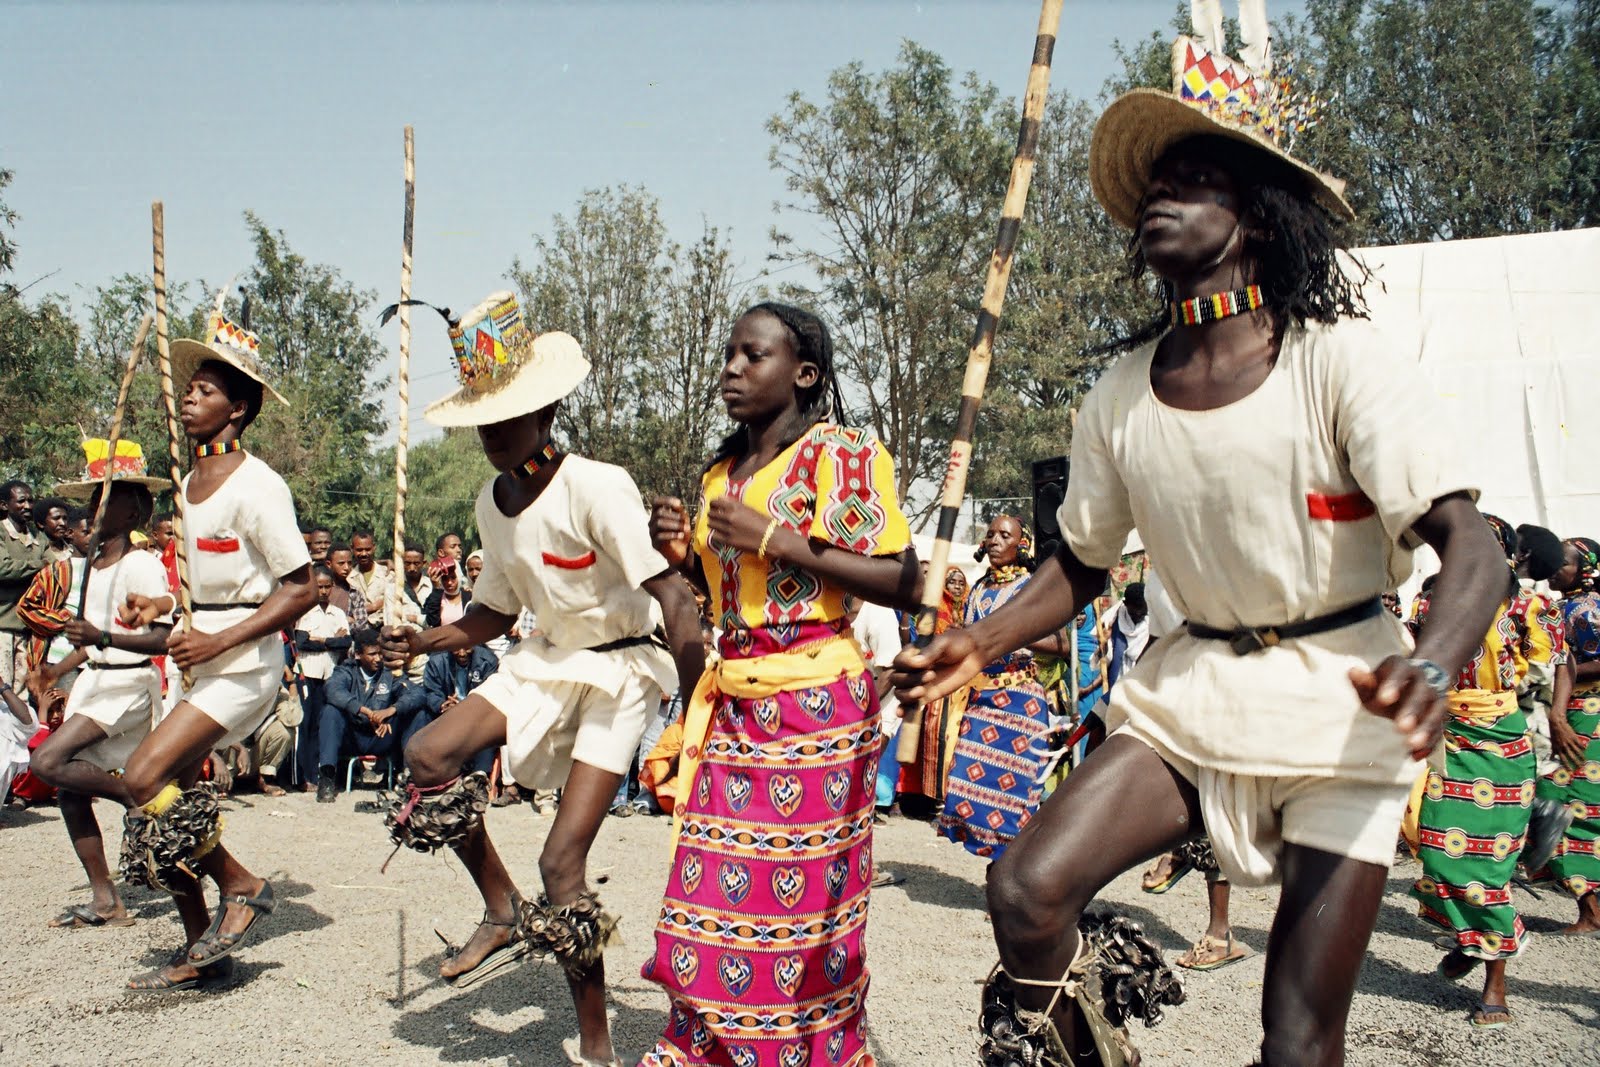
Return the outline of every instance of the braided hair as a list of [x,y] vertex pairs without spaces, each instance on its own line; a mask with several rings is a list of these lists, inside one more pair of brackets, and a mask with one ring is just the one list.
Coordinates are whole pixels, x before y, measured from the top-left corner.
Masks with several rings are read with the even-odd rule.
[[1585,591],[1592,590],[1600,579],[1600,542],[1586,537],[1572,537],[1564,543],[1571,546],[1577,551],[1579,558],[1579,585]]
[[[784,303],[765,301],[749,307],[740,318],[762,312],[779,320],[790,334],[798,360],[815,365],[819,371],[817,382],[798,393],[798,417],[780,438],[780,450],[794,443],[814,425],[827,419],[843,420],[843,404],[833,360],[834,349],[827,326],[820,317],[808,310]],[[720,442],[706,469],[730,457],[743,455],[748,449],[747,428],[741,425]]]
[[[1331,325],[1341,318],[1367,318],[1369,313],[1361,290],[1372,274],[1362,262],[1340,254],[1350,248],[1350,227],[1314,200],[1298,172],[1263,151],[1229,138],[1203,135],[1181,143],[1203,142],[1206,152],[1236,179],[1243,204],[1240,223],[1245,230],[1245,250],[1257,265],[1264,306],[1300,325],[1309,320]],[[1169,282],[1160,282],[1163,305],[1156,316],[1129,336],[1093,350],[1097,354],[1131,348],[1158,338],[1170,327],[1172,292]],[[1128,239],[1126,253],[1131,279],[1140,280],[1148,271],[1137,226]]]

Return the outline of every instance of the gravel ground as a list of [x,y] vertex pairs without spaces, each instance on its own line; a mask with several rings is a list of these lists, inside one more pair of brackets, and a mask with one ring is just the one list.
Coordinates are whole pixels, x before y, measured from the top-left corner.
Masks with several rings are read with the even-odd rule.
[[[145,894],[130,898],[139,922],[128,928],[66,931],[45,927],[63,905],[86,900],[86,887],[55,809],[0,811],[6,872],[0,916],[13,939],[13,964],[0,997],[0,1062],[12,1064],[359,1062],[561,1065],[560,1038],[576,1031],[564,982],[553,965],[529,964],[469,990],[456,992],[435,978],[441,953],[434,926],[460,941],[470,932],[481,907],[470,880],[455,862],[406,852],[379,874],[389,848],[377,816],[353,813],[350,797],[322,806],[301,794],[277,800],[249,797],[229,802],[228,843],[245,862],[272,879],[280,906],[261,937],[241,952],[234,980],[222,990],[152,999],[123,994],[121,984],[134,972],[161,964],[181,938],[171,902]],[[1466,1021],[1478,988],[1472,981],[1450,986],[1432,972],[1439,955],[1405,893],[1419,866],[1406,859],[1393,874],[1351,1017],[1348,1063],[1360,1065],[1600,1064],[1600,939],[1541,938],[1510,970],[1514,1024],[1503,1032],[1474,1033]],[[870,930],[872,1045],[885,1067],[974,1065],[977,986],[995,959],[982,894],[983,863],[933,836],[927,825],[896,818],[877,831],[878,862],[908,876],[907,883],[875,895]],[[630,1064],[650,1046],[665,1017],[665,996],[639,977],[668,864],[668,821],[635,816],[606,821],[590,867],[608,907],[621,913],[625,944],[609,953],[617,1048]],[[1238,936],[1258,954],[1223,971],[1187,977],[1188,1000],[1154,1030],[1134,1030],[1146,1063],[1216,1066],[1247,1063],[1259,1038],[1260,955],[1277,894],[1263,890],[1235,890],[1233,917]],[[1132,871],[1106,892],[1174,956],[1203,930],[1204,882],[1194,876],[1163,897],[1142,895]],[[537,886],[536,850],[552,822],[523,806],[492,811],[489,826],[525,892]],[[1571,900],[1548,891],[1539,899],[1517,894],[1529,928],[1551,931],[1576,914]],[[115,857],[121,820],[102,802],[108,852]]]

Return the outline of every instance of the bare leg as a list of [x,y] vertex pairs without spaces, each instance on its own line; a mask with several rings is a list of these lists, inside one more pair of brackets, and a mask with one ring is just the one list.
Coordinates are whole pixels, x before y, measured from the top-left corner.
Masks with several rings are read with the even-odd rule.
[[1285,846],[1281,867],[1283,889],[1268,944],[1264,982],[1262,1062],[1269,1067],[1337,1067],[1344,1062],[1345,1026],[1353,993],[1387,879],[1387,868],[1292,844]]
[[[182,700],[130,756],[124,775],[132,803],[141,806],[150,802],[167,783],[176,779],[183,788],[192,788],[216,745],[224,736],[223,728],[193,705]],[[255,897],[267,883],[242,866],[220,842],[197,865],[216,882],[222,895]],[[254,917],[250,908],[229,903],[219,934],[236,934],[246,930]],[[204,899],[196,885],[199,912],[205,913]],[[181,910],[185,906],[180,894],[174,894]],[[191,934],[190,945],[199,934]],[[199,932],[210,922],[208,917]]]
[[1486,1023],[1511,1021],[1507,997],[1505,978],[1507,961],[1502,959],[1487,962],[1485,980],[1481,1000],[1484,1010],[1475,1013],[1474,1018],[1480,1018]]
[[92,893],[91,906],[96,914],[108,920],[118,920],[127,918],[127,912],[111,878],[106,857],[101,831],[92,807],[92,798],[62,789],[58,795],[59,806],[76,854],[89,880]]
[[125,919],[127,913],[111,879],[100,829],[92,808],[93,797],[102,797],[116,801],[126,807],[131,801],[123,780],[88,761],[76,758],[78,753],[108,736],[98,723],[80,716],[71,716],[33,754],[32,767],[39,777],[59,789],[59,806],[75,852],[90,882],[93,910],[105,919]]
[[[575,761],[566,783],[562,801],[539,861],[546,895],[553,905],[571,904],[586,888],[586,867],[588,855],[623,776]],[[590,1059],[609,1063],[615,1056],[606,1015],[605,973],[603,959],[577,977],[567,976],[579,1022],[581,1055]]]
[[[1125,870],[1181,843],[1201,826],[1195,790],[1146,745],[1126,736],[1114,736],[1073,772],[987,872],[988,901],[1002,963],[1009,975],[1050,982],[1061,978],[1078,949],[1077,919],[1098,891]],[[1076,1055],[1094,1056],[1093,1043],[1072,1002],[1064,999],[1053,1018],[1067,1048]],[[1019,985],[1016,996],[1021,1007],[1044,1010],[1053,995],[1049,989]]]
[[1230,884],[1226,880],[1219,879],[1208,882],[1209,921],[1206,933],[1216,939],[1226,939],[1231,929],[1229,910],[1231,890]]
[[68,718],[39,747],[32,757],[32,768],[39,777],[59,790],[70,792],[84,798],[100,797],[116,801],[126,807],[133,803],[126,781],[89,762],[76,757],[79,752],[105,739],[107,734],[99,724],[87,718],[75,715]]
[[[487,746],[504,744],[507,724],[503,714],[481,697],[470,696],[416,733],[405,748],[405,762],[417,787],[428,788],[442,785],[459,775],[464,761]],[[486,956],[510,942],[516,917],[517,889],[484,827],[480,822],[456,852],[484,898],[486,916],[494,923],[482,923],[459,952],[441,964],[440,976],[449,979],[476,968]]]

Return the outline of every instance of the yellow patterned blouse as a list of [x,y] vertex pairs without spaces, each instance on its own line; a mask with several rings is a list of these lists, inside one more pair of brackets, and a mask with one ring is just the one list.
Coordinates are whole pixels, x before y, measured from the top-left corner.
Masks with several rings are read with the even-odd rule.
[[826,583],[802,568],[762,560],[755,554],[709,544],[707,504],[727,494],[806,536],[861,555],[892,555],[911,546],[910,528],[898,505],[892,458],[875,437],[866,431],[819,423],[767,465],[743,480],[729,479],[733,458],[718,461],[703,477],[701,505],[694,529],[694,549],[700,556],[719,628],[726,630],[833,621],[844,617],[844,591]]

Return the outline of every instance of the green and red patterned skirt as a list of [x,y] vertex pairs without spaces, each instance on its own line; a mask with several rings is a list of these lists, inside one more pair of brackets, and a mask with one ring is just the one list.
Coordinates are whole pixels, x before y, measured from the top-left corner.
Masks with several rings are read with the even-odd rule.
[[1596,843],[1600,836],[1600,687],[1591,687],[1571,697],[1568,709],[1568,722],[1579,735],[1587,739],[1583,762],[1575,772],[1562,765],[1539,781],[1539,796],[1569,804],[1574,810],[1575,818],[1549,864],[1549,871],[1565,889],[1578,898],[1600,890],[1600,858],[1596,852]]
[[1489,961],[1519,955],[1529,939],[1511,898],[1510,885],[1529,823],[1537,772],[1525,716],[1511,695],[1510,711],[1494,720],[1450,716],[1444,729],[1447,748],[1445,774],[1430,770],[1420,812],[1419,852],[1424,871],[1413,887],[1421,919],[1453,933],[1460,953]]

